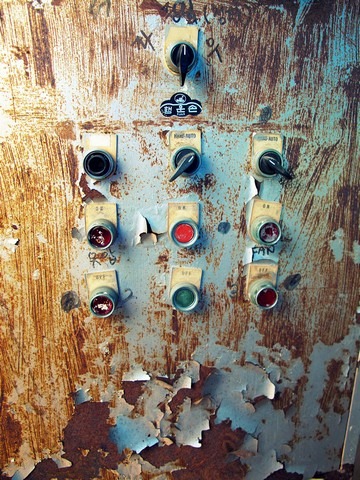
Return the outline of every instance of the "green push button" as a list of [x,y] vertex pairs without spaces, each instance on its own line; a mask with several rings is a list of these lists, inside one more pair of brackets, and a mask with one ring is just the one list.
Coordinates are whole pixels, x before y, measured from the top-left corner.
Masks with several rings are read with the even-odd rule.
[[177,305],[181,308],[189,308],[189,306],[191,306],[195,299],[195,297],[194,293],[190,290],[186,288],[180,288],[175,294],[175,301]]
[[172,289],[171,296],[172,303],[175,309],[180,311],[187,312],[191,311],[197,306],[199,299],[198,291],[194,285],[190,284],[178,284]]

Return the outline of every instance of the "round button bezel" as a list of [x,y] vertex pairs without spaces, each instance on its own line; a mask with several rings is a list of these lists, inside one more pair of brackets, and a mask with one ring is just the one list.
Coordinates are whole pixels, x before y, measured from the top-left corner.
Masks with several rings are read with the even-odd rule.
[[[250,229],[250,235],[255,242],[260,245],[268,246],[272,246],[276,244],[280,241],[282,233],[281,227],[279,223],[271,217],[262,216],[256,218],[252,223]],[[265,225],[272,223],[277,227],[279,232],[278,236],[274,241],[268,242],[264,241],[261,237],[261,231]]]
[[[89,301],[89,307],[92,314],[97,317],[102,318],[106,318],[112,315],[116,308],[119,298],[119,296],[115,290],[110,287],[103,286],[105,287],[100,287],[94,290],[91,294]],[[93,309],[93,301],[100,297],[104,297],[112,302],[112,307],[111,311],[103,315],[100,314]]]
[[[253,304],[258,307],[264,310],[269,310],[275,307],[278,302],[279,297],[276,289],[274,285],[269,281],[263,280],[259,280],[254,282],[250,285],[250,299]],[[264,306],[259,303],[258,299],[260,294],[267,289],[271,289],[275,294],[275,301],[270,305]]]
[[[170,294],[171,302],[174,308],[179,311],[187,313],[195,310],[199,302],[199,292],[197,288],[193,284],[187,283],[179,283],[174,286],[171,290]],[[194,298],[191,304],[186,307],[180,306],[176,299],[176,294],[185,289],[189,291],[193,294]]]
[[193,59],[191,63],[188,68],[188,72],[190,72],[194,67],[196,63],[197,59],[197,55],[195,47],[190,43],[186,41],[182,41],[174,44],[170,46],[168,50],[169,54],[168,59],[169,57],[168,65],[169,69],[174,73],[178,74],[179,72],[179,67],[175,64],[173,59],[176,53],[176,50],[180,48],[182,44],[186,45],[187,46],[191,49],[193,55]]
[[[84,157],[83,162],[83,167],[86,174],[90,177],[96,180],[102,180],[110,176],[115,172],[116,168],[116,163],[112,156],[107,152],[103,150],[92,150],[87,153]],[[104,167],[100,168],[96,163],[102,162]]]
[[201,156],[199,152],[194,148],[190,147],[181,147],[174,152],[171,159],[172,168],[175,170],[178,168],[182,155],[183,156],[189,153],[193,153],[194,154],[196,158],[196,162],[195,167],[193,165],[190,172],[184,171],[181,175],[181,176],[186,177],[190,177],[196,174],[200,168],[201,166]]
[[274,149],[267,149],[262,151],[257,155],[255,162],[256,169],[258,174],[264,177],[268,178],[272,178],[278,175],[278,173],[277,172],[269,173],[263,171],[260,166],[261,160],[261,158],[267,155],[268,154],[272,154],[276,156],[280,161],[282,167],[284,162],[282,154],[278,151]]
[[[183,248],[187,248],[195,244],[199,237],[199,231],[198,226],[193,220],[189,219],[182,219],[173,223],[170,228],[170,236],[173,242],[178,246]],[[178,240],[175,236],[175,232],[177,227],[181,225],[182,224],[186,224],[191,226],[194,232],[194,234],[191,240],[187,242],[184,243],[179,241]]]
[[[114,242],[117,236],[117,232],[116,228],[113,223],[106,219],[101,219],[94,221],[90,226],[87,233],[87,240],[90,246],[95,249],[98,250],[104,250],[110,247]],[[107,230],[110,234],[111,235],[111,239],[109,243],[105,246],[98,246],[92,243],[91,240],[91,232],[96,228],[103,228]]]

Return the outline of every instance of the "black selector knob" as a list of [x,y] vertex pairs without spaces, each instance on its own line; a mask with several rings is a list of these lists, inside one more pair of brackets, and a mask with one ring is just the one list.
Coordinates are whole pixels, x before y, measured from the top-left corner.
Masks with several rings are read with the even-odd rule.
[[184,43],[177,44],[172,50],[170,56],[172,62],[177,69],[180,75],[180,85],[183,86],[185,82],[186,76],[193,66],[195,62],[196,54],[195,49],[191,45]]
[[282,175],[285,179],[292,179],[293,175],[285,169],[282,165],[282,157],[278,152],[274,151],[268,151],[261,155],[259,159],[258,165],[261,172],[266,176],[270,176],[278,174]]
[[171,182],[178,178],[180,175],[189,176],[194,175],[198,169],[200,165],[200,156],[193,150],[189,148],[184,148],[179,151],[175,156],[174,161],[174,165],[176,170],[169,180]]

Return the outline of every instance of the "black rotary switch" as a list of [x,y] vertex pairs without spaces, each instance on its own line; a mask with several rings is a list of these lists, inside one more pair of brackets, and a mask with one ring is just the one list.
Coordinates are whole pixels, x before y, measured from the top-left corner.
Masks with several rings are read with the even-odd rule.
[[200,157],[197,152],[189,148],[183,148],[176,153],[173,162],[176,170],[169,180],[171,182],[178,178],[180,175],[189,176],[194,175],[199,168],[201,163]]
[[285,179],[292,179],[293,175],[285,169],[282,165],[282,157],[278,152],[274,151],[268,151],[261,155],[258,162],[259,169],[264,175],[268,176],[272,176],[278,174],[282,175]]
[[180,75],[180,85],[183,86],[185,82],[186,76],[193,66],[195,62],[196,54],[195,49],[191,45],[184,43],[179,44],[175,45],[171,52],[170,56],[172,62],[176,68]]

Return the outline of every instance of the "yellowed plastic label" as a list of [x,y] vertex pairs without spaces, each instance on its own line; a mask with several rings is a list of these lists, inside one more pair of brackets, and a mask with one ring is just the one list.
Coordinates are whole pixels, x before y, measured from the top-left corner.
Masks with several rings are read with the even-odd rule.
[[118,284],[117,275],[115,270],[110,270],[106,271],[88,273],[85,275],[89,296],[90,297],[92,292],[96,289],[100,287],[109,287],[119,294],[119,289]]
[[117,212],[117,204],[108,202],[95,202],[86,205],[85,212],[85,228],[87,232],[91,225],[97,221],[102,219],[107,220],[113,224],[117,228],[118,221]]
[[275,287],[277,282],[278,264],[274,262],[264,261],[257,261],[259,262],[254,262],[247,265],[245,270],[246,276],[245,296],[249,299],[249,290],[252,283],[258,280],[267,280]]
[[202,153],[201,144],[201,130],[190,130],[188,131],[171,131],[169,134],[169,146],[171,154],[180,149],[181,148],[189,147],[195,149],[200,154]]
[[194,202],[181,202],[177,203],[168,203],[168,229],[169,233],[172,225],[181,220],[186,220],[186,219],[194,221],[198,226],[199,222],[199,204]]
[[202,269],[198,268],[186,267],[173,267],[172,269],[170,283],[170,291],[175,285],[183,283],[188,283],[194,285],[199,291],[201,286],[202,273]]
[[116,162],[117,156],[117,134],[110,134],[88,133],[82,133],[82,144],[84,151],[84,155],[89,152],[93,150],[102,150],[110,154]]

